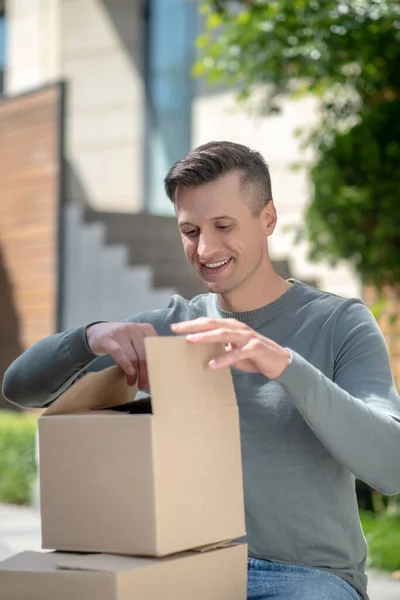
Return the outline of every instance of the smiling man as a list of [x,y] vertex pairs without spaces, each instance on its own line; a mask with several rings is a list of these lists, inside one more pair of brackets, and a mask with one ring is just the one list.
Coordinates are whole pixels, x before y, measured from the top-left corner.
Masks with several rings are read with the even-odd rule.
[[45,407],[86,371],[119,363],[131,383],[145,389],[148,384],[143,338],[150,335],[186,335],[188,343],[223,342],[226,346],[226,356],[209,364],[210,369],[231,366],[240,413],[248,551],[248,599],[253,600],[349,600],[367,597],[365,567],[367,550],[359,519],[355,489],[355,476],[387,495],[400,492],[400,399],[395,389],[384,339],[371,313],[359,299],[344,299],[315,289],[295,280],[285,281],[274,271],[268,252],[268,238],[273,234],[277,220],[268,168],[261,155],[244,146],[227,142],[212,142],[195,149],[172,167],[165,180],[167,194],[174,204],[185,254],[204,282],[207,293],[190,300],[175,295],[167,308],[136,315],[120,323],[111,322],[95,323],[47,337],[30,348],[10,366],[4,377],[3,394],[11,401],[24,406]]

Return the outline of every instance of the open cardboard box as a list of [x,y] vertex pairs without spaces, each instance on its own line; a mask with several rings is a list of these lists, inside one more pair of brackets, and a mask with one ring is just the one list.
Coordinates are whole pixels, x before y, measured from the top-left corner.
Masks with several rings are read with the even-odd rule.
[[[183,337],[150,337],[145,340],[151,395],[151,400],[131,402],[136,393],[126,382],[123,372],[117,366],[86,375],[55,401],[39,419],[42,548],[72,551],[101,552],[142,556],[162,556],[226,540],[241,538],[245,532],[239,421],[237,404],[229,368],[214,371],[208,368],[208,361],[224,352],[223,345],[189,345]],[[121,406],[130,413],[110,409]]]
[[0,600],[188,600],[245,600],[247,580],[247,545],[240,544],[220,548],[200,553],[188,552],[163,558],[138,558],[101,554],[78,555],[74,554],[25,552],[12,557],[0,563]]

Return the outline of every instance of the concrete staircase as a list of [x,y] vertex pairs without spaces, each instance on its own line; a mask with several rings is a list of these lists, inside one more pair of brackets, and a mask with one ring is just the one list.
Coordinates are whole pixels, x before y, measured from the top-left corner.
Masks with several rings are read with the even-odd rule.
[[85,209],[85,220],[89,223],[101,222],[105,227],[105,242],[110,245],[123,244],[128,252],[127,259],[130,265],[148,265],[152,272],[154,289],[163,288],[171,286],[175,289],[185,298],[190,298],[205,291],[204,287],[198,276],[185,257],[175,217],[144,213],[132,214],[109,212],[96,212]]
[[120,320],[144,310],[152,310],[166,306],[176,289],[171,286],[156,290],[153,286],[153,275],[151,267],[145,261],[132,267],[129,263],[129,248],[123,243],[106,245],[106,225],[99,221],[89,223],[84,221],[83,212],[77,205],[69,204],[64,209],[64,235],[62,319],[63,330],[97,320]]

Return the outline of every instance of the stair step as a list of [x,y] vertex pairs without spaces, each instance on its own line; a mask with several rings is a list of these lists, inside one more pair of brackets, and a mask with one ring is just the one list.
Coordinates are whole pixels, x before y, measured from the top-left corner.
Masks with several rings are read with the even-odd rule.
[[75,205],[69,204],[64,209],[64,290],[64,304],[63,329],[82,325],[98,320],[121,320],[140,312],[165,307],[169,302],[171,297],[176,291],[169,282],[165,288],[154,289],[152,268],[145,259],[135,266],[129,264],[130,246],[123,244],[120,237],[117,244],[110,245],[106,243],[106,225],[100,221],[85,221],[83,212]]

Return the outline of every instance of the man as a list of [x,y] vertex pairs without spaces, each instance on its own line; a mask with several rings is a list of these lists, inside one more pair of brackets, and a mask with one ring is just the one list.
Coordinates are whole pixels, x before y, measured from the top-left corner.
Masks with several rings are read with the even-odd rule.
[[17,405],[38,407],[47,405],[88,369],[99,369],[117,362],[126,373],[128,382],[145,389],[148,384],[143,338],[153,335],[186,335],[188,343],[223,342],[227,350],[225,357],[209,364],[210,368],[231,367],[240,411],[249,567],[248,599],[255,600],[348,600],[367,597],[365,572],[366,546],[359,520],[355,487],[355,476],[388,495],[400,492],[400,400],[395,389],[384,339],[370,311],[358,299],[345,299],[314,289],[296,280],[284,281],[273,269],[268,252],[268,238],[273,234],[277,220],[268,168],[260,154],[240,145],[227,142],[212,142],[194,150],[172,167],[165,180],[166,193],[173,202],[186,255],[209,291],[189,301],[175,295],[166,309],[140,314],[121,323],[99,322],[48,337],[31,347],[10,366],[4,377],[4,395]]

